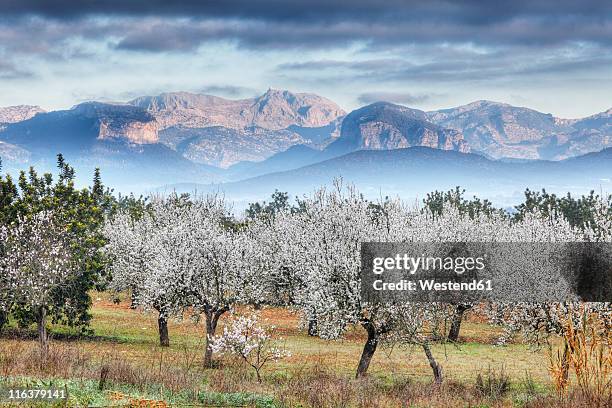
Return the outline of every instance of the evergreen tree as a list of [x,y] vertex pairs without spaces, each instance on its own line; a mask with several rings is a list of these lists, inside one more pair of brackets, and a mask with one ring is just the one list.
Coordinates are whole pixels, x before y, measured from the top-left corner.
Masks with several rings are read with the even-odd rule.
[[[55,180],[51,174],[47,173],[40,175],[31,167],[28,172],[21,171],[16,187],[9,176],[0,180],[0,226],[18,226],[19,220],[28,221],[42,213],[52,213],[55,221],[70,239],[70,251],[71,261],[79,272],[66,277],[66,283],[52,290],[46,316],[54,323],[63,323],[71,326],[86,327],[90,319],[88,311],[91,301],[89,291],[103,282],[102,278],[106,269],[104,256],[101,250],[105,243],[101,230],[105,216],[104,205],[108,206],[112,199],[110,192],[103,187],[99,170],[95,171],[93,187],[78,190],[75,186],[75,172],[60,153],[57,159],[58,174]],[[17,302],[10,307],[11,313],[21,325],[27,325],[37,320],[37,312],[28,306],[27,302]]]

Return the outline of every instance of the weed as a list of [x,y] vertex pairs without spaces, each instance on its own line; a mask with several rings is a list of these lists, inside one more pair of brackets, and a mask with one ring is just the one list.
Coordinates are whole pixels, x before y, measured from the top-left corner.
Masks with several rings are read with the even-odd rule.
[[490,365],[484,377],[481,372],[477,375],[475,387],[478,393],[485,398],[496,400],[504,396],[509,391],[511,383],[509,377],[506,372],[503,365],[499,371],[492,370]]

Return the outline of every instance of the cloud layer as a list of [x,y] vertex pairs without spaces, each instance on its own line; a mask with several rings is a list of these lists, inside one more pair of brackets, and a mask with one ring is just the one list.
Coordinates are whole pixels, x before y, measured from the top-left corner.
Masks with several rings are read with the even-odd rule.
[[159,50],[164,49],[187,49],[212,39],[234,40],[246,47],[266,46],[279,47],[312,47],[341,45],[349,41],[365,41],[382,46],[415,42],[469,42],[477,44],[534,45],[546,45],[570,42],[589,42],[609,46],[612,42],[612,23],[609,17],[612,13],[612,3],[604,0],[592,1],[545,0],[541,1],[516,0],[510,3],[471,1],[411,1],[389,0],[384,2],[357,0],[352,2],[321,0],[298,0],[289,2],[277,0],[254,1],[250,0],[200,1],[133,0],[129,1],[109,0],[86,1],[56,0],[10,0],[3,2],[2,15],[14,22],[34,16],[57,21],[71,21],[99,17],[122,17],[143,21],[130,30],[128,26],[116,27],[116,36],[123,37],[118,46],[129,49]]
[[[244,56],[263,56],[263,62],[242,67],[250,74],[224,78],[222,94],[240,96],[274,84],[301,84],[300,88],[331,88],[331,93],[358,83],[360,90],[353,91],[352,100],[357,103],[373,99],[377,94],[399,103],[426,104],[438,99],[429,96],[450,93],[441,88],[464,82],[528,84],[553,81],[566,87],[568,81],[582,82],[611,76],[612,50],[612,7],[611,1],[517,0],[502,5],[498,2],[433,0],[429,1],[389,0],[385,1],[281,0],[170,1],[162,0],[106,0],[88,1],[56,0],[4,0],[0,20],[0,78],[13,79],[63,75],[77,64],[86,72],[89,63],[92,71],[112,63],[131,65],[144,59],[172,71],[171,55],[180,55],[185,64],[201,63],[202,52],[219,48],[230,49]],[[228,52],[226,62],[206,68],[213,74],[235,72]],[[191,90],[215,89],[216,84],[194,79]],[[248,84],[239,80],[256,76],[260,83]],[[427,81],[432,90],[413,89]],[[134,79],[124,72],[126,84]]]

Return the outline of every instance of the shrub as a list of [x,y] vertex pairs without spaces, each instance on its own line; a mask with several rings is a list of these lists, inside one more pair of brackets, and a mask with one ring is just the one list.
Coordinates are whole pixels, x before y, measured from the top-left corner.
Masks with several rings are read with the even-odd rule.
[[509,391],[511,382],[509,377],[505,372],[503,365],[499,371],[493,370],[489,367],[484,377],[480,372],[476,379],[476,389],[481,396],[495,400],[501,398]]

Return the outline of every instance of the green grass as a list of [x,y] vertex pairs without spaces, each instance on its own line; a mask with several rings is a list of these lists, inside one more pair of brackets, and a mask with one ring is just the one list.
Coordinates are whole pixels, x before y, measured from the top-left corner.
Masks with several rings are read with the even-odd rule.
[[[455,345],[434,345],[432,349],[448,376],[460,381],[472,381],[481,370],[485,370],[489,367],[498,368],[504,365],[507,372],[513,380],[520,381],[527,370],[537,382],[548,382],[547,359],[545,352],[522,344],[510,344],[506,346],[497,346],[493,344],[499,330],[486,324],[466,322],[462,329],[462,336],[473,340],[479,335],[485,342],[472,341]],[[363,345],[363,334],[361,328],[356,328],[348,334],[348,340],[328,341],[306,335],[303,330],[297,330],[298,321],[296,316],[290,321],[283,319],[275,321],[275,311],[270,311],[270,324],[274,324],[282,333],[283,343],[293,354],[292,358],[277,365],[280,369],[293,367],[297,365],[322,361],[342,374],[352,374],[356,367]],[[109,307],[108,302],[103,301],[96,302],[92,312],[93,318],[91,327],[97,337],[94,342],[104,339],[110,343],[119,342],[133,350],[149,350],[157,348],[158,339],[155,315],[145,314],[126,308]],[[395,349],[391,351],[381,348],[375,355],[370,368],[372,374],[383,376],[387,373],[403,372],[418,380],[429,381],[431,373],[428,363],[420,348]],[[188,318],[180,322],[172,321],[170,325],[171,350],[180,351],[185,347],[195,352],[203,348],[204,328],[202,323],[197,325]]]
[[[114,399],[113,395],[120,393],[135,399],[150,400],[163,400],[175,406],[190,405],[197,403],[210,406],[237,407],[251,406],[258,408],[277,408],[273,397],[244,392],[239,393],[199,392],[195,399],[188,393],[171,393],[160,390],[160,386],[154,384],[145,392],[126,385],[114,385],[111,390],[99,391],[98,383],[92,380],[73,380],[59,379],[43,380],[24,377],[16,378],[0,380],[0,388],[50,388],[63,389],[67,391],[68,399],[54,402],[44,401],[31,401],[26,405],[34,407],[98,407],[117,406],[118,403],[127,401]],[[0,406],[15,407],[15,403],[5,403]]]

